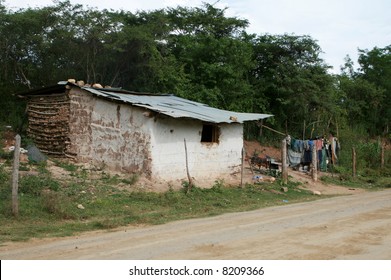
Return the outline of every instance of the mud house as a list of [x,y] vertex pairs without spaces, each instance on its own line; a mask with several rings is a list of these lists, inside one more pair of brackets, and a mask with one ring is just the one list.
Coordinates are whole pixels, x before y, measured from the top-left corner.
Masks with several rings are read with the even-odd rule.
[[166,94],[153,94],[128,91],[121,89],[84,86],[82,83],[60,82],[55,85],[24,93],[19,95],[27,99],[28,133],[40,150],[49,155],[72,158],[79,163],[89,163],[118,171],[143,174],[150,178],[169,181],[186,179],[186,156],[183,139],[186,139],[189,172],[196,181],[208,184],[219,178],[224,178],[240,170],[243,141],[243,122],[263,119],[271,116],[266,114],[240,113],[216,109],[203,104]]

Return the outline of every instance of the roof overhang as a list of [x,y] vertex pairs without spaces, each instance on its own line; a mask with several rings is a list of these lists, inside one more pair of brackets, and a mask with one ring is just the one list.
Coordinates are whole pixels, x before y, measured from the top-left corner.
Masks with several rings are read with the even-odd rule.
[[96,96],[111,100],[130,104],[134,106],[145,108],[155,112],[169,116],[173,118],[187,118],[200,120],[205,122],[216,123],[241,123],[249,121],[256,121],[273,116],[268,114],[249,113],[245,113],[223,110],[211,107],[205,104],[200,103],[168,94],[153,94],[128,91],[121,89],[85,87],[79,87],[78,85],[68,82],[59,82],[58,84],[53,86],[35,90],[19,94],[21,97],[50,94],[62,92],[67,88],[77,87],[90,93]]

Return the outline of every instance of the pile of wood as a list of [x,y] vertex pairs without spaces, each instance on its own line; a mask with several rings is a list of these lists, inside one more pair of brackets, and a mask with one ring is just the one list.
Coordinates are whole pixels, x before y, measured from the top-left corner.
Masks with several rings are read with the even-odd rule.
[[70,103],[68,95],[65,93],[54,94],[42,96],[31,96],[28,102],[27,111],[29,118],[28,134],[34,141],[37,147],[44,153],[51,155],[63,156],[65,153],[66,145],[68,138],[69,125],[70,107]]

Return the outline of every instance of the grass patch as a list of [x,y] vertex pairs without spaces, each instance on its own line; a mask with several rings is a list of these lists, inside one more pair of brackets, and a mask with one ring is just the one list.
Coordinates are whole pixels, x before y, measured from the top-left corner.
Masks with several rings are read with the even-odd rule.
[[363,173],[353,178],[352,175],[344,173],[342,174],[336,174],[333,176],[324,176],[320,178],[323,182],[338,185],[344,186],[352,188],[361,188],[369,190],[379,190],[387,188],[391,188],[391,176],[381,176],[377,173],[373,174],[373,172],[366,173],[368,174]]
[[[11,241],[20,241],[37,238],[67,236],[86,231],[110,229],[128,225],[147,224],[161,224],[176,220],[213,216],[225,213],[247,211],[267,207],[314,200],[328,196],[315,196],[311,193],[297,188],[298,184],[291,182],[287,185],[289,191],[281,192],[281,183],[278,179],[275,183],[264,183],[257,185],[247,185],[242,188],[225,186],[223,181],[216,181],[212,188],[204,189],[195,187],[187,193],[186,185],[180,190],[171,189],[162,193],[144,192],[133,190],[130,186],[137,181],[137,175],[130,175],[124,179],[117,175],[112,175],[103,172],[98,176],[90,176],[89,171],[70,165],[63,165],[64,169],[74,174],[64,180],[53,178],[45,165],[31,166],[25,167],[39,171],[36,176],[29,175],[20,178],[19,207],[19,217],[13,217],[11,211],[10,169],[1,164],[0,169],[0,228],[0,243]],[[367,187],[371,184],[373,189],[390,186],[389,178],[376,178],[369,182],[369,177],[365,177]],[[348,180],[344,181],[331,177],[322,179],[331,183],[344,184],[350,187],[358,187],[363,181]]]

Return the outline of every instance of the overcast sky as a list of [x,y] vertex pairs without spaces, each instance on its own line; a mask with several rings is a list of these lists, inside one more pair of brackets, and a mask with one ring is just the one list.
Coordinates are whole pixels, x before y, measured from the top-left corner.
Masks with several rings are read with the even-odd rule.
[[[125,10],[133,12],[140,10],[153,10],[168,7],[184,6],[193,7],[200,7],[204,1],[220,8],[228,7],[226,15],[249,20],[250,25],[246,32],[260,34],[282,34],[309,35],[318,42],[324,53],[322,57],[328,64],[334,67],[333,73],[339,73],[340,67],[344,62],[344,58],[348,55],[352,58],[357,68],[357,60],[358,48],[371,50],[376,46],[382,48],[391,44],[391,0],[240,0],[212,0],[97,0],[70,0],[73,5],[77,3],[101,9]],[[41,7],[54,4],[52,0],[5,0],[5,5],[10,8]]]

